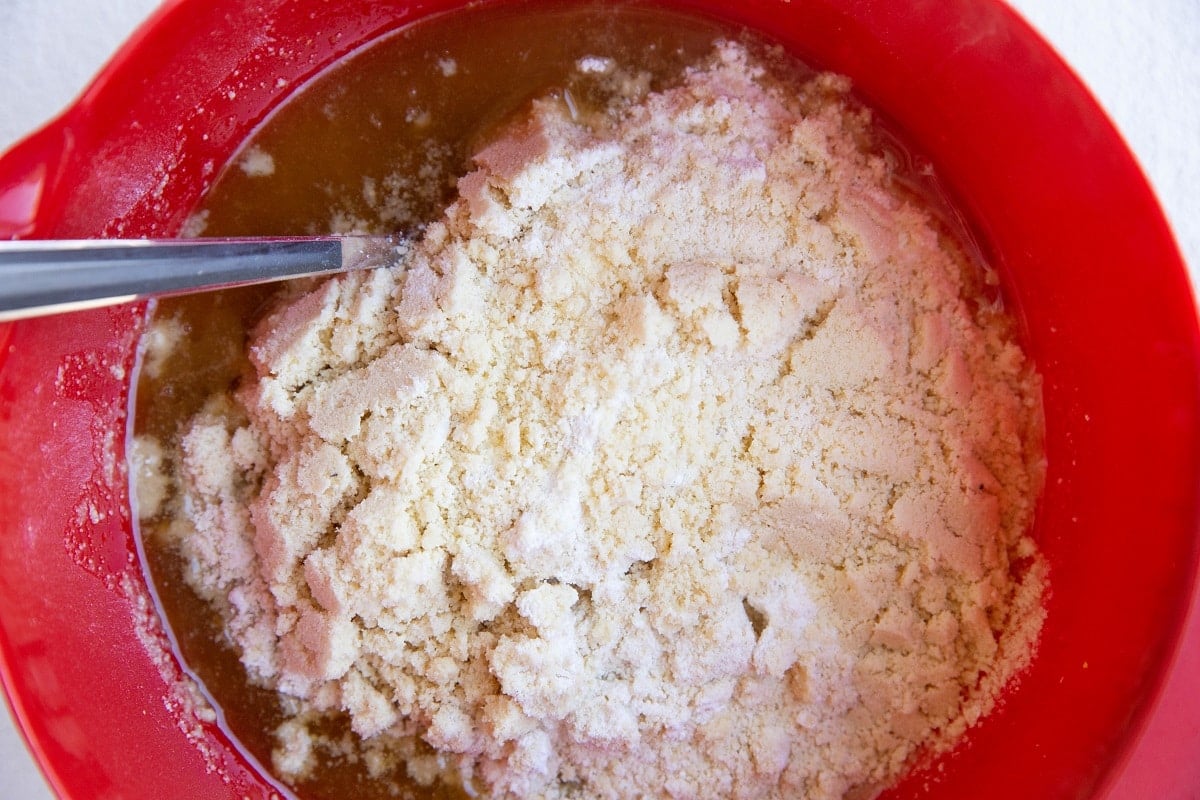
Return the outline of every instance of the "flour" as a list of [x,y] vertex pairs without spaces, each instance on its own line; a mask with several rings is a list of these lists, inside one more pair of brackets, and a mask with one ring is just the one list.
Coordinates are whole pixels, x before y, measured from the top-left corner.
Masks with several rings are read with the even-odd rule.
[[191,586],[218,607],[251,678],[286,695],[295,713],[279,730],[275,769],[296,779],[337,748],[317,733],[322,713],[347,713],[364,759],[380,776],[397,767],[424,783],[446,774],[494,797],[866,797],[895,779],[920,752],[948,748],[1028,662],[1041,622],[1045,566],[1026,533],[1041,480],[1039,384],[1000,314],[975,293],[961,257],[918,204],[891,191],[885,159],[860,149],[870,125],[832,75],[782,86],[732,43],[678,87],[648,96],[606,127],[583,128],[553,98],[536,103],[529,119],[481,151],[444,218],[430,225],[401,268],[340,276],[294,299],[265,320],[251,340],[254,375],[233,395],[213,398],[181,439],[181,514],[173,529]]

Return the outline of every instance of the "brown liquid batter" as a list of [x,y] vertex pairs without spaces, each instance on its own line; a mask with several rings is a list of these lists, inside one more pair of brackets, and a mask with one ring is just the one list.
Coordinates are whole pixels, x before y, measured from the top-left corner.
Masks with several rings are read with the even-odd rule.
[[[434,18],[387,37],[318,78],[276,112],[245,145],[271,157],[274,169],[269,175],[254,175],[231,162],[198,209],[205,236],[279,235],[329,232],[335,212],[369,229],[413,231],[436,215],[453,194],[455,179],[469,169],[469,157],[480,141],[533,98],[549,91],[566,92],[581,109],[603,108],[606,90],[603,78],[578,71],[575,63],[584,56],[610,58],[628,71],[646,71],[651,89],[660,88],[709,51],[715,39],[732,31],[706,20],[638,6],[590,4],[534,10],[523,5],[484,9]],[[135,434],[152,435],[170,446],[181,427],[212,394],[226,391],[246,372],[246,335],[277,288],[252,287],[161,301],[155,312],[158,319],[174,319],[184,331],[183,343],[168,356],[156,378],[140,375],[135,406]],[[236,654],[224,641],[220,616],[187,587],[179,557],[160,534],[168,520],[144,521],[142,532],[149,573],[184,660],[220,708],[225,727],[263,764],[270,765],[274,730],[284,717],[277,693],[251,685]],[[293,788],[306,799],[460,796],[459,790],[413,786],[401,773],[393,780],[372,779],[363,764],[352,756],[326,759],[311,779]],[[329,734],[351,736],[345,720],[331,720]]]
[[[531,99],[553,91],[582,112],[604,108],[613,88],[606,76],[579,70],[576,62],[586,56],[610,58],[629,74],[646,73],[645,89],[659,89],[711,51],[715,39],[737,33],[710,21],[636,5],[588,4],[534,9],[524,4],[447,15],[422,22],[371,45],[302,88],[251,137],[242,151],[269,156],[273,168],[265,175],[240,157],[231,160],[196,212],[206,236],[313,234],[349,227],[416,233],[424,222],[435,217],[454,194],[455,179],[470,169],[470,154],[505,121],[520,113]],[[141,373],[136,396],[135,434],[155,436],[171,450],[182,427],[212,395],[225,392],[247,372],[246,335],[279,289],[268,285],[161,301],[155,317],[174,320],[185,334],[154,377]],[[221,617],[186,585],[181,559],[161,533],[169,519],[143,522],[144,549],[151,578],[183,659],[218,705],[226,729],[264,765],[270,765],[275,729],[286,717],[276,692],[251,685],[235,651],[225,643]],[[456,788],[423,789],[407,779],[402,768],[385,779],[372,778],[351,747],[348,755],[323,759],[315,775],[294,788],[304,799],[462,796]],[[883,150],[896,164],[895,176],[942,214],[950,242],[971,238],[910,154],[883,128]],[[325,733],[334,739],[353,739],[345,719],[331,719]],[[986,297],[981,273],[965,276]]]

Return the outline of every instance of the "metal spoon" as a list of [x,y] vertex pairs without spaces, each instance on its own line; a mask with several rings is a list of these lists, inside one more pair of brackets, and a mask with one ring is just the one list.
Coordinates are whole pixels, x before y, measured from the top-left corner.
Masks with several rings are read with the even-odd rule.
[[122,303],[145,298],[391,265],[397,263],[404,250],[404,240],[398,236],[326,236],[318,237],[287,237],[161,240],[37,240],[0,242],[0,322],[27,317]]

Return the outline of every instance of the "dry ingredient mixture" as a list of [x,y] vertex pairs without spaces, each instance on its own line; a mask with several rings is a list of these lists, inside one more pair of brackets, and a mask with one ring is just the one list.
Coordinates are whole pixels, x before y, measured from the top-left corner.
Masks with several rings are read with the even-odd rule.
[[[610,115],[584,119],[561,95],[535,103],[531,114],[479,152],[453,203],[391,270],[346,275],[293,295],[258,326],[249,351],[255,372],[233,393],[213,397],[189,425],[175,456],[149,437],[136,441],[141,513],[153,516],[167,497],[178,504],[170,530],[191,587],[217,608],[252,680],[285,696],[290,717],[278,728],[273,768],[291,781],[346,744],[322,734],[326,713],[348,713],[359,758],[377,775],[399,766],[420,784],[443,778],[490,797],[867,797],[896,779],[923,749],[944,750],[994,704],[1002,688],[1028,663],[1041,623],[1046,568],[1027,534],[1042,475],[1039,384],[1002,311],[983,301],[963,254],[916,201],[895,189],[887,160],[872,150],[870,117],[848,99],[845,79],[821,74],[798,86],[780,80],[737,44],[727,43],[679,84]],[[242,169],[266,170],[269,156],[255,152]]]

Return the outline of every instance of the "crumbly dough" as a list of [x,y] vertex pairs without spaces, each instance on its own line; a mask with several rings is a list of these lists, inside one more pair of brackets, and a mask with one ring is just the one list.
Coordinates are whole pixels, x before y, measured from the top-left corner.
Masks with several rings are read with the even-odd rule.
[[969,288],[963,258],[916,202],[893,191],[886,159],[863,148],[871,123],[846,97],[847,82],[825,74],[798,86],[781,85],[738,45],[726,44],[678,87],[648,96],[606,127],[582,127],[553,98],[537,103],[529,119],[483,150],[444,219],[431,225],[400,268],[341,276],[295,298],[262,323],[250,350],[255,372],[234,395],[214,398],[181,439],[181,516],[174,528],[192,587],[219,607],[251,677],[288,697],[296,714],[280,729],[275,768],[290,777],[303,776],[326,746],[310,723],[327,710],[347,713],[370,764],[384,774],[398,753],[418,781],[446,771],[491,797],[719,798],[868,796],[895,779],[924,749],[944,749],[993,705],[1001,689],[1028,661],[1041,623],[1045,565],[1026,534],[1041,481],[1039,385],[1000,312]]

